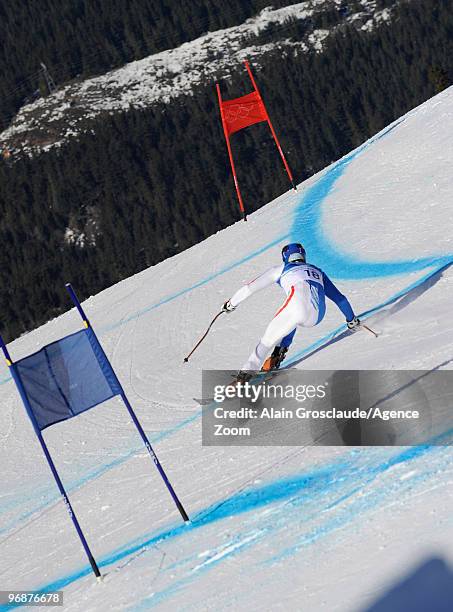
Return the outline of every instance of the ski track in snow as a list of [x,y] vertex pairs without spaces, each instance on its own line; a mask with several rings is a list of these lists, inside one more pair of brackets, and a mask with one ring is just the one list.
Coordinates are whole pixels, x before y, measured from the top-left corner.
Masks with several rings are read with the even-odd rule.
[[[126,545],[100,560],[99,566],[104,568],[144,551],[145,556],[158,543],[185,536],[189,537],[192,532],[231,517],[251,512],[249,520],[245,522],[246,532],[235,534],[234,538],[217,550],[205,552],[207,560],[194,568],[184,577],[168,588],[145,598],[135,610],[145,610],[162,602],[195,580],[201,572],[209,571],[223,561],[244,551],[264,538],[279,537],[280,532],[293,520],[299,520],[303,509],[304,523],[319,517],[319,510],[324,504],[326,517],[292,546],[266,560],[264,564],[273,564],[294,554],[304,547],[312,545],[322,538],[353,523],[360,514],[377,509],[387,503],[392,503],[397,492],[400,500],[416,486],[429,482],[430,478],[441,469],[453,466],[453,457],[447,448],[424,445],[407,449],[392,456],[388,451],[374,451],[365,466],[360,464],[360,451],[350,451],[350,459],[341,459],[319,469],[288,478],[283,478],[269,484],[242,492],[197,513],[190,525],[178,525]],[[423,473],[418,473],[416,469],[397,478],[379,484],[378,488],[366,491],[367,486],[386,473],[424,456],[429,453],[437,453],[442,456],[442,464],[436,463],[433,469],[424,469]],[[41,592],[59,590],[91,574],[91,568],[86,566],[80,570],[34,589]],[[267,521],[265,513],[259,513],[261,528],[255,527],[258,520],[254,513],[271,504],[278,504]],[[329,511],[349,499],[353,497],[353,505],[343,508],[338,515],[330,516]],[[194,559],[190,558],[177,561],[177,566],[183,566]],[[0,606],[0,611],[13,608],[6,606]],[[171,571],[175,568],[171,564],[165,571]],[[444,435],[453,434],[452,430]]]
[[[299,241],[303,227],[304,244],[315,260],[317,255],[322,255],[324,262],[323,267],[333,278],[362,279],[403,274],[435,267],[435,269],[414,282],[385,301],[372,307],[360,316],[372,314],[427,281],[442,268],[453,262],[453,255],[440,257],[422,258],[408,261],[384,263],[370,263],[342,254],[323,234],[321,224],[321,214],[322,204],[350,163],[368,148],[387,135],[403,121],[399,120],[335,164],[303,195],[295,213],[293,224],[289,233],[283,235],[230,265],[190,286],[122,319],[116,323],[100,329],[100,337],[109,331],[128,324],[150,311],[163,306],[176,299],[204,285],[253,259],[286,239]],[[69,490],[73,490],[98,477],[110,469],[127,461],[138,452],[141,447],[137,445],[127,456],[119,458],[97,469],[74,484]],[[322,337],[317,342],[306,347],[285,361],[287,365],[294,363],[317,348],[322,346],[346,327],[342,325]],[[200,411],[175,426],[156,435],[151,441],[155,443],[163,440],[202,417]],[[0,381],[1,385],[13,380],[9,377]],[[9,530],[12,526],[0,530],[1,533]],[[52,501],[58,501],[59,496],[55,496]],[[37,507],[30,515],[41,509]],[[18,519],[22,521],[25,517]]]
[[[201,558],[182,578],[144,598],[136,610],[144,610],[158,605],[221,563],[248,550],[259,542],[277,540],[292,521],[300,521],[302,507],[305,522],[318,518],[311,529],[282,546],[279,552],[259,561],[257,565],[278,563],[334,532],[340,531],[355,521],[357,517],[392,503],[396,492],[400,501],[416,487],[426,486],[434,474],[451,468],[453,460],[448,447],[420,446],[403,451],[380,449],[367,452],[366,456],[354,450],[327,465],[245,490],[198,511],[189,526],[177,526],[147,534],[124,545],[99,560],[103,568],[127,559],[133,562],[139,554],[141,560],[161,542],[183,537],[188,538],[198,530],[229,518],[249,513],[240,526],[235,522],[234,537],[213,549],[197,554]],[[341,253],[322,231],[321,214],[322,204],[351,163],[361,154],[400,125],[398,121],[331,167],[303,194],[296,209],[290,231],[215,273],[143,309],[124,317],[120,321],[101,330],[100,336],[118,327],[123,327],[150,311],[163,306],[229,272],[288,238],[300,240],[300,236],[314,259],[322,254],[323,266],[333,277],[353,280],[422,273],[418,279],[366,311],[365,316],[373,314],[426,283],[452,262],[453,256],[427,257],[403,261],[372,263]],[[133,457],[140,448],[138,444],[124,456],[97,467],[73,482],[68,489],[74,491]],[[47,489],[47,499],[27,513],[19,516],[0,532],[6,534],[25,520],[44,511],[60,498],[52,490],[52,482]],[[78,571],[69,573],[56,580],[41,586],[42,591],[64,588],[91,573],[88,565]],[[345,327],[340,326],[292,356],[286,364],[292,364],[326,344]],[[202,415],[200,410],[171,427],[150,438],[154,444],[193,424]],[[425,461],[421,472],[417,468],[417,461],[429,454],[438,455],[433,468]],[[31,500],[31,496],[11,501],[3,506],[1,512]],[[195,560],[193,554],[177,561],[177,567],[189,566]],[[394,480],[394,471],[402,469],[407,463],[413,464],[412,469]],[[164,571],[172,571],[175,566],[170,564]],[[391,470],[392,479],[384,479]],[[320,507],[326,516],[319,517]],[[366,490],[370,482],[376,485]],[[374,482],[382,477],[385,482]],[[260,512],[258,522],[255,512]]]
[[[316,261],[316,256],[322,256],[324,270],[335,279],[355,279],[382,278],[389,276],[406,274],[432,267],[439,269],[453,262],[453,254],[440,257],[428,257],[403,261],[370,263],[341,253],[328,239],[322,231],[321,218],[322,203],[346,169],[357,157],[372,145],[389,134],[400,124],[402,120],[397,121],[331,167],[303,196],[296,210],[295,217],[291,230],[255,251],[223,268],[219,271],[206,277],[194,284],[164,298],[159,301],[131,314],[112,325],[102,327],[98,333],[100,337],[110,331],[128,324],[149,312],[166,305],[176,299],[207,284],[213,280],[243,265],[287,239],[299,241],[303,232],[304,244]],[[399,292],[392,297],[398,297],[418,284],[413,282],[407,289]],[[386,304],[386,302],[368,309],[370,313]],[[11,381],[11,376],[0,380],[0,385]],[[327,334],[321,341],[326,340],[331,334]],[[424,282],[425,277],[418,282]]]

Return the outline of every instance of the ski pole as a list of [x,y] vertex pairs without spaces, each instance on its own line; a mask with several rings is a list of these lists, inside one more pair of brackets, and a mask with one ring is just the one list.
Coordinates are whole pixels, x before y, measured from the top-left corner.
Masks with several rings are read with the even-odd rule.
[[205,333],[187,356],[187,357],[184,358],[184,362],[188,362],[189,359],[198,347],[204,340],[208,334],[211,328],[219,316],[225,312],[224,310],[221,310],[214,318],[211,322]]
[[377,338],[378,338],[378,334],[370,328],[364,324],[362,323],[360,323],[360,326],[364,329],[371,333],[372,334]]

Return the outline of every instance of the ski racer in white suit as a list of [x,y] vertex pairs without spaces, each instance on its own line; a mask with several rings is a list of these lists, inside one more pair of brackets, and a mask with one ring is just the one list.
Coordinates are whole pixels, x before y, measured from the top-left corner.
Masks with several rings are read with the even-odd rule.
[[360,323],[347,299],[335,286],[321,269],[306,262],[306,253],[302,245],[298,243],[292,243],[285,246],[282,250],[283,263],[268,270],[246,285],[240,288],[223,306],[224,311],[231,312],[243,301],[256,292],[274,283],[278,283],[286,293],[286,300],[278,310],[269,324],[257,346],[241,369],[241,373],[245,371],[256,371],[260,370],[268,353],[286,337],[290,336],[290,342],[296,327],[313,327],[322,321],[326,311],[325,296],[335,302],[346,318],[347,324],[350,329],[357,327]]

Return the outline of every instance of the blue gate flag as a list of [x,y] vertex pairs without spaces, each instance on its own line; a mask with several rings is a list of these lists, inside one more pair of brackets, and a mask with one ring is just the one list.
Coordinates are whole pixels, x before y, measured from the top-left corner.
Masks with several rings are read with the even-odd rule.
[[45,346],[36,352],[16,362],[13,361],[0,333],[0,347],[18,390],[46,459],[95,576],[101,577],[100,570],[87,542],[46,443],[42,431],[53,424],[67,420],[115,396],[119,395],[124,403],[133,422],[139,433],[152,460],[164,482],[184,521],[189,523],[189,517],[176,494],[145,433],[88,320],[72,286],[68,283],[66,287],[74,304],[84,323],[86,328]]
[[21,381],[31,409],[41,431],[47,427],[61,421],[69,419],[113,397],[122,393],[122,388],[96,336],[90,327],[65,337],[14,363],[13,366]]

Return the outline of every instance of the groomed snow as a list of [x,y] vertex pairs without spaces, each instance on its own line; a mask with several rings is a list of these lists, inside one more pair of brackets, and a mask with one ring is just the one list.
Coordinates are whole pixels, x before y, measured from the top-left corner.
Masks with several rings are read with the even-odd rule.
[[[106,576],[99,585],[92,576],[5,365],[0,371],[2,488],[0,496],[0,573],[2,589],[64,588],[65,610],[85,612],[95,610],[290,610],[342,612],[361,610],[420,561],[436,553],[453,563],[453,525],[452,504],[453,454],[449,447],[388,448],[298,447],[202,447],[200,415],[201,372],[203,368],[235,369],[242,363],[283,297],[276,288],[249,300],[230,315],[221,316],[210,335],[187,365],[182,360],[224,301],[242,283],[279,260],[279,248],[292,237],[305,242],[311,260],[327,269],[360,314],[390,300],[367,319],[380,338],[361,331],[331,344],[301,362],[308,347],[343,323],[340,313],[331,305],[325,320],[315,329],[299,331],[289,357],[296,368],[452,369],[453,348],[451,244],[453,181],[449,169],[453,160],[453,91],[452,87],[408,115],[355,152],[249,217],[194,247],[85,301],[84,307],[176,489],[192,517],[192,525],[184,526],[121,404],[115,400],[44,432],[92,549]],[[74,310],[10,344],[14,359],[81,327]]]

